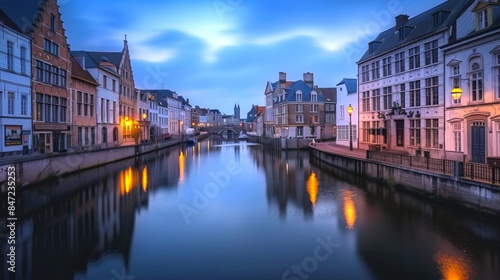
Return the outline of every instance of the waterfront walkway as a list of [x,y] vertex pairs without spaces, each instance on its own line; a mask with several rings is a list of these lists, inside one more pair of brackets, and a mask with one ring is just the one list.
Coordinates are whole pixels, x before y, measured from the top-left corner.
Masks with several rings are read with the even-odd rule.
[[339,145],[334,142],[316,142],[316,143],[313,147],[310,143],[310,147],[321,151],[345,156],[360,159],[366,159],[367,157],[367,150],[355,148],[351,151],[348,146]]

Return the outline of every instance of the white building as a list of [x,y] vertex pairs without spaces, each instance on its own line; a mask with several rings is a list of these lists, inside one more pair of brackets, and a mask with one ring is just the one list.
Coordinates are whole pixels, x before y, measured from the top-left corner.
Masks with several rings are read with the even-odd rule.
[[5,59],[0,59],[0,156],[6,156],[31,153],[32,148],[32,127],[31,84],[31,49],[30,38],[24,35],[20,29],[0,10],[0,29],[1,38],[0,51]]
[[[103,147],[110,147],[118,145],[123,141],[119,134],[119,114],[118,110],[119,102],[119,93],[120,77],[117,71],[116,66],[109,62],[108,58],[104,56],[100,58],[100,62],[95,59],[85,51],[73,51],[72,54],[81,66],[90,73],[99,84],[97,88],[97,105],[96,109],[97,123],[97,144]],[[123,120],[127,122],[133,120]]]
[[[445,141],[446,159],[461,160],[483,163],[490,157],[500,157],[500,6],[499,1],[475,1],[456,19],[456,36],[448,45],[444,46],[445,82],[446,86],[444,90],[446,113],[446,134]],[[454,87],[459,88],[462,93],[459,99],[454,100],[451,93]]]
[[[351,140],[349,132],[349,127],[351,124],[352,142],[353,148],[358,148],[358,116],[359,110],[358,103],[357,84],[356,79],[344,79],[337,84],[337,103],[338,109],[336,112],[336,143],[345,146],[350,146],[350,142]],[[348,113],[349,106],[353,108],[351,117]]]
[[154,93],[143,91],[140,92],[144,92],[148,95],[149,105],[149,110],[150,130],[150,134],[151,140],[155,141],[156,140],[161,140],[161,133],[162,135],[161,129],[159,125],[159,114],[158,107],[159,109],[158,100],[158,95]]
[[453,26],[462,9],[466,6],[467,1],[447,1],[412,18],[406,15],[397,15],[395,26],[381,33],[370,43],[367,51],[358,62],[359,122],[360,148],[369,149],[377,146],[383,149],[403,151],[413,155],[440,158],[444,158],[445,128],[445,117],[444,108],[446,95],[444,73],[445,65],[443,53],[440,48],[448,44],[452,35],[457,30]]

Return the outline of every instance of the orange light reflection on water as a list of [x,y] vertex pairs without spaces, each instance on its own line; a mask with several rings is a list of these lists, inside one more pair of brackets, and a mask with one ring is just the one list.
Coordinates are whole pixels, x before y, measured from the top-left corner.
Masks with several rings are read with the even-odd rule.
[[183,182],[184,181],[185,165],[185,157],[183,152],[181,150],[179,157],[178,162],[179,160],[179,182]]
[[124,195],[129,193],[132,189],[133,185],[133,172],[132,167],[128,167],[128,168],[120,172],[119,176],[120,194],[120,195]]
[[146,192],[148,187],[148,171],[147,166],[144,166],[143,170],[142,171],[142,188],[144,192]]
[[458,256],[454,256],[444,252],[440,251],[436,253],[435,258],[442,276],[442,280],[465,280],[471,278],[471,270],[467,262],[464,257]]
[[307,191],[309,194],[310,200],[313,206],[315,205],[317,199],[318,189],[318,181],[315,173],[313,171],[312,173],[308,179],[306,184],[307,190]]
[[342,197],[344,201],[343,204],[345,221],[348,229],[353,229],[357,218],[357,214],[355,204],[353,198],[355,195],[352,191],[348,190],[344,190],[342,193]]

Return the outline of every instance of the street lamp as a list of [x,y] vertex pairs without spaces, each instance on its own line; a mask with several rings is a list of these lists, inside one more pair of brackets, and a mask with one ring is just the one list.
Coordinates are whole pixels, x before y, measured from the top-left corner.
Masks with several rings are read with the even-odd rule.
[[463,92],[460,87],[454,87],[451,92],[452,97],[454,101],[456,101],[460,100],[462,92]]
[[183,122],[181,121],[179,121],[179,130],[178,128],[179,132],[178,130],[179,134],[179,138],[180,140],[178,141],[182,142],[181,136],[182,138],[181,133],[181,128],[183,124]]
[[353,108],[350,103],[349,106],[347,109],[347,111],[349,115],[349,146],[351,151],[353,150],[352,135],[352,118]]

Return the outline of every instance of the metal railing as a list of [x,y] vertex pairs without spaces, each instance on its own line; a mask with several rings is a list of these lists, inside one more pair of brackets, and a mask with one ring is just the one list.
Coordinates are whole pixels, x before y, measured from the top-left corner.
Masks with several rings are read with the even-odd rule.
[[368,159],[392,163],[431,171],[436,172],[453,175],[454,173],[454,161],[451,160],[437,159],[425,157],[412,156],[385,152],[371,151],[367,151],[367,159]]
[[483,181],[490,182],[494,184],[500,184],[500,167],[493,166],[488,164],[477,163],[467,162],[463,162],[463,172],[462,176],[469,179]]

